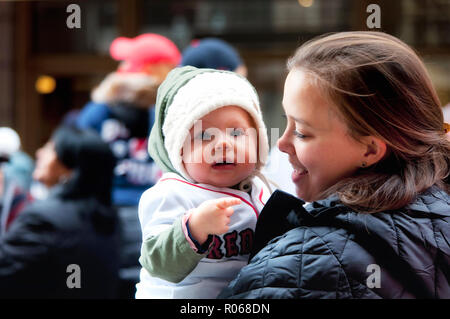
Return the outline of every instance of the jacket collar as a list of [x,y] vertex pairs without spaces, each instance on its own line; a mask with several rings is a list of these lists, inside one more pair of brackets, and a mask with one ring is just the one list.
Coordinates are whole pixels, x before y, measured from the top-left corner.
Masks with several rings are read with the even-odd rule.
[[406,207],[411,210],[416,211],[435,214],[450,217],[450,195],[441,189],[436,186],[433,186],[418,196],[415,201],[414,201]]
[[[450,195],[436,186],[433,186],[428,189],[417,196],[415,200],[406,206],[404,210],[414,211],[424,213],[430,213],[443,216],[450,216]],[[335,215],[353,210],[341,203],[337,195],[333,195],[325,199],[316,201],[305,205],[305,211],[309,213],[311,216],[318,217],[321,215],[330,213],[330,211],[333,211]]]

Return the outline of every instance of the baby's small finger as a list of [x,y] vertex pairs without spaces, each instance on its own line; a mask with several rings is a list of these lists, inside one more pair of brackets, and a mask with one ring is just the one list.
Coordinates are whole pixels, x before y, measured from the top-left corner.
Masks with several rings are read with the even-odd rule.
[[217,202],[217,207],[221,209],[223,209],[227,208],[231,206],[237,205],[241,203],[241,200],[237,198],[229,197],[228,198],[224,198],[220,199],[218,203]]

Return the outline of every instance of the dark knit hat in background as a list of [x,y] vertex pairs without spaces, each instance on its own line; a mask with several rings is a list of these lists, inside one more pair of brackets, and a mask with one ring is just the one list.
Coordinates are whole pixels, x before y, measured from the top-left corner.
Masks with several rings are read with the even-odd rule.
[[235,71],[243,63],[238,53],[231,45],[220,39],[214,38],[206,38],[199,40],[193,40],[190,46],[183,51],[182,56],[181,66],[193,66],[199,68],[209,68],[221,70]]

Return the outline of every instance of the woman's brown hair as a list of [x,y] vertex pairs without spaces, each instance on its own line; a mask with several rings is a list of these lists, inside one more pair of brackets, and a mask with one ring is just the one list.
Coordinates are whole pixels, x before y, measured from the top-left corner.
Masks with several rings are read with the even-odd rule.
[[358,170],[355,175],[339,182],[326,191],[325,196],[336,192],[343,203],[362,212],[373,212],[390,210],[402,207],[413,201],[417,194],[435,185],[449,193],[448,179],[450,171],[450,141],[446,139],[441,104],[423,62],[410,47],[398,39],[385,33],[359,31],[361,32],[345,32],[322,36],[309,41],[302,45],[288,61],[288,69],[298,68],[307,74],[319,87],[336,108],[336,112],[348,126],[350,135],[357,141],[359,137],[372,135],[381,139],[387,144],[387,152],[384,158],[374,165]]

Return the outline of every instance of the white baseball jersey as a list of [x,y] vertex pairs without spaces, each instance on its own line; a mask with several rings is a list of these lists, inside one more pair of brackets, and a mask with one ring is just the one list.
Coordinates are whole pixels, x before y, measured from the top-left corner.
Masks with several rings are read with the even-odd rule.
[[165,173],[156,185],[144,192],[139,203],[139,217],[142,229],[143,241],[171,227],[175,220],[207,200],[229,197],[235,197],[241,199],[241,204],[233,206],[234,212],[230,219],[229,229],[227,233],[219,236],[214,236],[213,246],[206,257],[201,259],[193,271],[179,283],[172,283],[159,278],[153,277],[142,267],[140,275],[140,281],[137,285],[136,298],[172,298],[176,299],[189,298],[215,298],[228,284],[247,263],[252,244],[257,218],[265,203],[270,196],[269,189],[257,178],[253,178],[251,194],[242,191],[229,188],[220,188],[205,184],[192,184],[179,175],[172,173]]

